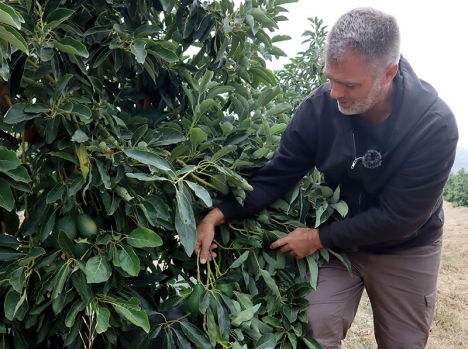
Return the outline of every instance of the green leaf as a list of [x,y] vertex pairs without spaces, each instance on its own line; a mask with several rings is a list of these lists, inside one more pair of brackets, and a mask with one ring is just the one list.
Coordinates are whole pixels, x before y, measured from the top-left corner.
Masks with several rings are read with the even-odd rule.
[[196,224],[192,207],[184,192],[180,190],[176,190],[176,206],[175,223],[176,231],[178,232],[181,244],[183,245],[186,253],[190,257],[195,247],[196,237]]
[[208,337],[195,326],[189,322],[181,321],[180,324],[182,330],[189,339],[189,340],[195,344],[200,348],[207,349],[211,349],[212,347],[208,338]]
[[46,251],[41,247],[33,247],[27,254],[24,258],[23,257],[19,263],[20,266],[26,266],[32,261],[46,254]]
[[116,299],[111,302],[111,304],[116,311],[126,319],[135,325],[142,328],[148,334],[150,330],[150,326],[147,314],[143,311],[139,310],[135,307],[135,298],[133,298],[129,301],[125,301],[121,299]]
[[32,104],[29,104],[29,105],[25,107],[24,112],[29,113],[37,113],[35,114],[42,113],[46,113],[50,112],[50,108],[46,105],[41,103],[36,103]]
[[60,268],[57,274],[55,281],[53,290],[51,295],[51,299],[53,300],[57,298],[63,290],[65,283],[67,280],[71,272],[71,270],[67,264],[63,264]]
[[118,185],[114,188],[115,193],[120,197],[126,201],[129,202],[133,199],[133,196],[129,194],[128,190],[125,188]]
[[212,80],[214,73],[214,72],[210,70],[206,70],[205,73],[201,79],[199,83],[199,85],[197,91],[200,95],[204,93],[206,91],[208,83]]
[[220,105],[213,99],[206,99],[201,102],[199,109],[199,114],[204,115],[210,108],[215,107],[219,110],[220,109]]
[[[0,171],[4,172],[5,173],[11,170],[15,169],[21,165],[21,162],[13,151],[9,150],[6,148],[2,146],[0,146]],[[11,106],[10,110],[13,108]]]
[[310,277],[310,284],[314,290],[315,290],[317,286],[318,274],[318,266],[316,258],[316,254],[314,252],[314,254],[307,256],[307,261],[309,269]]
[[343,253],[338,253],[332,250],[329,249],[327,250],[342,262],[345,267],[346,265],[346,267],[349,272],[351,276],[352,274],[351,264],[347,256]]
[[273,37],[272,40],[273,43],[278,42],[291,40],[292,38],[288,35],[277,35]]
[[0,38],[5,41],[9,43],[17,48],[22,51],[29,55],[28,46],[25,40],[17,30],[7,25],[4,25],[0,23]]
[[143,204],[152,220],[155,221],[158,219],[161,219],[167,222],[170,218],[170,213],[169,215],[168,205],[160,198],[154,195],[149,195],[144,198]]
[[282,329],[283,327],[283,326],[279,318],[274,317],[270,316],[265,316],[260,320],[266,324],[276,328],[278,328]]
[[237,268],[241,266],[248,257],[249,255],[249,251],[245,251],[242,255],[231,264],[230,268]]
[[212,206],[212,200],[210,195],[208,191],[203,187],[193,182],[189,181],[185,181],[186,184],[192,189],[196,196],[200,198],[203,202],[207,208],[213,207]]
[[14,318],[18,308],[17,307],[20,301],[21,297],[21,295],[17,292],[12,289],[10,289],[6,295],[4,301],[4,314],[7,319],[11,321],[13,321]]
[[276,23],[263,12],[260,8],[254,8],[256,7],[252,8],[246,12],[246,15],[250,15],[254,17],[255,21],[256,21],[264,25],[269,27],[273,27],[277,28],[277,27]]
[[150,332],[148,336],[148,339],[151,340],[157,337],[161,330],[162,326],[160,325],[161,326],[153,327],[153,328]]
[[12,211],[15,205],[15,200],[9,185],[7,182],[2,179],[0,179],[0,207],[2,207],[8,211]]
[[228,154],[236,150],[237,148],[237,146],[233,145],[229,145],[224,147],[223,147],[219,150],[211,157],[211,161],[214,162],[215,162],[223,157]]
[[[217,327],[215,322],[214,315],[210,307],[207,310],[207,327],[208,331],[207,332],[210,342],[210,344],[214,347],[216,346],[217,338]],[[208,292],[207,295],[209,295]]]
[[57,202],[60,198],[61,199],[66,189],[66,187],[61,183],[56,183],[54,187],[48,193],[46,197],[46,202],[49,204]]
[[148,49],[148,53],[151,53],[157,57],[162,59],[170,63],[175,63],[179,61],[179,57],[172,51],[166,48],[160,44],[156,44],[151,49]]
[[10,186],[10,187],[21,191],[30,193],[32,192],[31,187],[29,184],[16,181],[9,177],[5,177],[3,178]]
[[45,21],[46,23],[44,26],[43,31],[45,32],[51,29],[53,29],[69,18],[74,14],[73,10],[66,9],[60,8],[62,9],[57,9],[51,12]]
[[299,312],[299,308],[298,307],[291,304],[284,304],[282,308],[282,311],[284,315],[288,320],[288,321],[292,323],[296,321]]
[[[53,96],[54,100],[58,100],[61,94],[64,98],[67,93],[67,91],[66,87],[69,81],[73,78],[73,74],[68,74],[61,76],[56,85],[54,94]],[[73,107],[72,103],[68,103],[68,105],[72,108],[74,108]],[[65,109],[66,103],[62,106],[60,107]]]
[[319,252],[323,259],[327,262],[329,262],[329,258],[330,258],[329,254],[329,250],[326,248],[322,248],[318,250],[320,251]]
[[291,331],[288,331],[287,334],[287,336],[291,345],[293,349],[296,349],[297,347],[297,337],[295,333]]
[[106,332],[109,326],[110,315],[110,311],[107,308],[98,306],[95,310],[96,314],[96,332],[99,334]]
[[322,349],[322,346],[314,339],[306,337],[303,337],[302,340],[307,347],[307,348],[312,349]]
[[231,284],[238,281],[242,278],[243,275],[241,271],[234,270],[224,273],[222,276],[218,277],[217,281],[215,281],[219,284]]
[[267,69],[260,66],[255,66],[250,68],[250,72],[257,78],[261,81],[266,85],[268,86],[272,85],[276,85],[277,82],[275,76]]
[[15,124],[19,123],[23,121],[34,119],[35,117],[39,116],[39,114],[27,113],[25,112],[25,108],[31,105],[28,103],[17,103],[8,109],[7,113],[6,113],[3,121],[8,124]]
[[68,195],[71,196],[75,195],[78,191],[80,191],[83,186],[85,182],[84,178],[81,176],[79,176],[74,179],[68,190]]
[[155,140],[152,141],[155,146],[161,146],[180,143],[186,140],[185,136],[180,132],[172,128],[166,128],[162,127],[164,128],[159,128],[157,129],[157,133],[155,135]]
[[192,347],[190,343],[187,339],[183,334],[183,333],[178,330],[174,329],[173,328],[174,333],[175,333],[181,349],[191,349]]
[[69,36],[65,36],[60,42],[54,41],[54,44],[56,48],[63,52],[79,56],[86,58],[88,58],[89,54],[89,53],[84,45],[79,41]]
[[61,249],[66,255],[69,258],[74,258],[75,249],[74,245],[72,241],[68,236],[66,232],[62,230],[61,229],[58,233],[58,243]]
[[21,29],[21,23],[24,23],[24,20],[22,16],[12,8],[2,3],[0,3],[0,22],[4,23],[17,28],[17,29]]
[[169,174],[174,172],[170,163],[166,160],[153,153],[145,151],[132,149],[128,149],[123,152],[128,156],[142,163],[147,165],[152,166],[165,172]]
[[236,317],[231,320],[231,324],[236,327],[239,327],[243,322],[250,321],[255,315],[259,308],[260,308],[261,304],[258,304],[250,308],[244,310],[240,312],[239,313]]
[[348,213],[348,205],[343,201],[338,201],[337,203],[333,203],[329,205],[336,210],[344,219]]
[[274,349],[276,345],[277,342],[275,337],[274,334],[270,333],[266,334],[265,334],[258,340],[255,348],[258,349]]
[[20,243],[17,239],[12,236],[4,234],[0,234],[0,246],[13,248],[13,249],[19,246],[20,244]]
[[222,304],[220,300],[217,298],[215,298],[216,300],[217,315],[220,334],[224,339],[228,340],[229,338],[230,323],[228,314],[225,308]]
[[140,259],[136,255],[132,247],[127,245],[124,249],[115,251],[114,260],[118,260],[117,261],[116,265],[121,267],[125,271],[132,276],[138,276],[140,269]]
[[275,5],[279,6],[280,5],[292,3],[296,3],[300,0],[276,0],[275,3]]
[[269,52],[273,55],[277,57],[287,57],[287,55],[283,50],[276,46],[272,46]]
[[211,91],[207,94],[207,98],[212,98],[218,95],[230,92],[235,91],[235,87],[227,85],[222,85],[224,86],[219,86],[210,90]]
[[280,296],[280,295],[278,287],[276,283],[269,273],[265,270],[260,269],[260,273],[267,285],[279,298]]
[[9,274],[9,282],[10,284],[16,292],[21,293],[25,284],[26,278],[25,276],[23,267],[19,267],[13,271]]
[[143,173],[126,173],[126,175],[127,177],[136,179],[139,181],[151,182],[160,181],[169,181],[169,179],[167,178],[155,175],[151,175]]
[[75,320],[80,312],[85,309],[85,305],[82,299],[77,299],[74,303],[70,309],[65,319],[65,326],[70,327],[72,327],[75,322]]
[[136,248],[155,247],[161,246],[163,243],[162,239],[153,231],[149,229],[143,228],[136,228],[128,235],[127,239],[127,243],[132,246]]
[[134,35],[136,36],[134,37],[145,37],[157,34],[157,33],[161,32],[161,28],[158,28],[160,27],[153,25],[146,24],[139,26],[135,31]]
[[264,157],[271,152],[271,150],[267,148],[259,148],[253,152],[252,155],[253,158],[260,158]]
[[287,112],[291,110],[292,110],[292,106],[289,104],[284,102],[279,104],[278,104],[273,107],[270,109],[265,113],[265,116],[271,116],[276,115]]
[[207,139],[207,135],[201,128],[197,128],[195,127],[190,129],[189,134],[190,141],[194,147],[201,143],[206,141]]
[[25,167],[20,166],[15,169],[9,171],[5,173],[8,176],[17,182],[27,183],[31,182],[31,179]]
[[91,109],[84,105],[80,104],[74,104],[72,109],[71,114],[76,115],[85,120],[90,120],[92,116],[92,112]]
[[96,159],[94,160],[101,178],[103,184],[106,189],[110,190],[112,185],[111,184],[111,179],[107,170],[104,164],[100,161]]
[[140,40],[135,43],[136,44],[131,44],[130,47],[131,51],[136,58],[136,59],[139,64],[143,64],[145,62],[147,54],[146,47],[146,43],[144,40]]
[[71,162],[77,165],[79,164],[79,162],[73,155],[63,152],[49,152],[48,154],[51,156],[62,158]]
[[283,123],[278,123],[280,124],[275,124],[270,127],[270,134],[273,135],[280,133],[281,133],[285,130],[287,125]]
[[99,256],[94,256],[89,259],[86,264],[85,271],[87,283],[99,283],[107,281],[110,277],[112,273],[112,269],[110,264],[106,259],[106,257],[102,255],[97,255]]
[[[284,264],[284,259],[281,259],[278,261],[274,258],[270,256],[266,250],[262,250],[262,255],[269,266],[275,269],[284,269],[285,265]],[[282,256],[279,254],[278,254],[274,253],[278,256]]]

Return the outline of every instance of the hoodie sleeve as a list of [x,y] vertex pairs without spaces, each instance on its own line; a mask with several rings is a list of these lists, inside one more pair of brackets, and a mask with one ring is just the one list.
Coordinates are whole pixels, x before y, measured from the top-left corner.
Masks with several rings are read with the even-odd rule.
[[249,180],[249,184],[253,187],[253,191],[246,192],[246,198],[242,207],[233,196],[229,196],[217,207],[223,212],[226,221],[245,218],[257,212],[271,204],[283,196],[296,185],[303,176],[314,167],[316,135],[315,136],[316,129],[311,101],[308,97],[300,106],[294,116],[291,120],[281,138],[280,144],[270,162],[254,174]]

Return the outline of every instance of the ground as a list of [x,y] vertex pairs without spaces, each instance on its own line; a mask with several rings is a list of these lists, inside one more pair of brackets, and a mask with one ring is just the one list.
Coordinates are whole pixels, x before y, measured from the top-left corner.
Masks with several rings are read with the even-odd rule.
[[[444,202],[445,220],[442,260],[440,270],[438,285],[438,300],[428,343],[425,349],[466,349],[468,345],[468,207],[453,207],[449,202]],[[372,312],[368,298],[364,295],[354,322],[343,345],[343,349],[372,349],[377,348],[374,338],[372,319]]]

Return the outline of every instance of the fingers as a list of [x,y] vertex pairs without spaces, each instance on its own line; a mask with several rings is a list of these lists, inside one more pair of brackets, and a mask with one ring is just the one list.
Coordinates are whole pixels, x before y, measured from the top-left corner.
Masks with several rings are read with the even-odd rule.
[[202,264],[206,264],[207,261],[210,261],[218,255],[213,251],[213,250],[217,248],[217,244],[206,244],[200,245],[200,243],[197,243],[195,247],[195,251],[198,255],[198,251],[202,250],[199,254],[200,262]]
[[281,254],[289,252],[290,256],[297,259],[302,259],[303,257],[298,255],[298,254],[291,245],[290,240],[286,237],[281,239],[280,239],[272,243],[270,246],[271,249],[278,249],[276,252],[279,254]]
[[270,246],[271,249],[275,249],[280,247],[286,245],[288,241],[287,238],[287,237],[276,240]]
[[287,238],[283,238],[276,241],[270,245],[270,248],[274,249],[278,249],[277,250],[276,252],[279,254],[282,254],[292,250],[291,246],[289,245],[289,241]]

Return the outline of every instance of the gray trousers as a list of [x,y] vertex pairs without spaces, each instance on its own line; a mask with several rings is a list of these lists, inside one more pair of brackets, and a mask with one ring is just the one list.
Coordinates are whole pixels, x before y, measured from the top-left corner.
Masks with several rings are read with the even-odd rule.
[[352,264],[353,277],[337,258],[331,259],[320,268],[317,289],[311,291],[307,297],[309,304],[307,311],[309,322],[305,327],[308,335],[316,339],[324,349],[339,349],[354,318],[364,289],[367,291],[373,310],[375,336],[379,349],[425,349],[434,312],[437,291],[436,287],[441,255],[442,241],[439,240],[431,244],[403,251],[399,254],[378,255],[364,252],[356,252],[346,253]]

